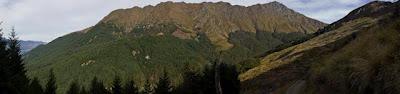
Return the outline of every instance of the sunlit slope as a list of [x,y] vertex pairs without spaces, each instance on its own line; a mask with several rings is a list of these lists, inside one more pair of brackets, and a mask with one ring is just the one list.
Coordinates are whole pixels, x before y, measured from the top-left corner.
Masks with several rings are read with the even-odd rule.
[[[397,68],[399,60],[400,34],[399,4],[391,3],[387,5],[383,5],[384,9],[379,11],[387,11],[378,16],[373,16],[367,17],[363,16],[346,22],[342,22],[340,27],[324,33],[316,37],[298,45],[274,53],[262,58],[260,65],[240,75],[242,81],[243,93],[248,94],[283,93],[291,92],[295,91],[299,93],[324,94],[364,94],[368,92],[383,93],[398,93],[398,73],[399,69]],[[381,2],[373,2],[365,6],[374,5]]]

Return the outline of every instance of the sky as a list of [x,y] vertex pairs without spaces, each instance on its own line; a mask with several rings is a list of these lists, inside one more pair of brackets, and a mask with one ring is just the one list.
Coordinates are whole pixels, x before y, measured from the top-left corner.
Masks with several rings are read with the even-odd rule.
[[142,7],[149,5],[155,5],[159,3],[168,1],[197,3],[204,2],[215,2],[222,1],[231,3],[233,5],[239,5],[248,6],[256,4],[262,4],[274,1],[280,2],[292,9],[307,16],[321,21],[327,23],[331,23],[343,17],[352,10],[369,2],[371,0],[0,0],[0,21],[3,22],[1,26],[5,34],[8,34],[11,28],[14,27],[18,35],[21,40],[31,40],[48,42],[69,33],[81,30],[94,25],[107,15],[112,11],[118,9],[130,8],[136,6]]

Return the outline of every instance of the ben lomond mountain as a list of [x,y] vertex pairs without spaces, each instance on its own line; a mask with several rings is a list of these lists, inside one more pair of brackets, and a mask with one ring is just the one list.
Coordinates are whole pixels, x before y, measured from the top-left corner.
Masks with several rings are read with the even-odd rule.
[[187,38],[192,39],[197,34],[201,32],[205,34],[212,43],[222,50],[229,49],[235,45],[229,42],[229,34],[236,31],[255,32],[259,31],[270,32],[283,32],[287,33],[294,32],[300,32],[306,34],[312,33],[325,25],[319,21],[308,18],[290,9],[278,2],[273,2],[266,4],[260,4],[247,7],[235,5],[234,6],[224,2],[214,3],[202,3],[198,4],[188,3],[181,3],[165,2],[154,6],[147,6],[143,8],[136,7],[129,9],[116,10],[102,20],[100,23],[106,23],[115,24],[117,28],[122,28],[126,32],[131,32],[135,27],[150,28],[155,25],[165,23],[172,23],[178,26],[181,31],[187,31],[175,36],[182,38]]
[[182,74],[186,71],[196,71],[201,70],[203,66],[210,62],[217,56],[215,52],[223,52],[219,55],[228,63],[240,66],[243,71],[251,67],[251,63],[242,63],[242,61],[258,61],[254,57],[258,56],[266,52],[290,45],[296,42],[308,39],[311,34],[326,25],[316,20],[309,18],[290,9],[278,2],[273,2],[265,4],[261,4],[245,7],[222,2],[214,3],[185,3],[165,2],[154,6],[147,6],[142,8],[136,7],[128,9],[122,9],[114,11],[107,16],[94,26],[86,29],[63,36],[43,46],[38,47],[27,54],[25,60],[29,77],[38,77],[42,79],[46,78],[50,69],[53,69],[59,86],[59,91],[65,91],[67,87],[65,83],[69,83],[75,80],[82,82],[86,85],[95,76],[104,81],[109,85],[115,75],[119,75],[124,80],[133,79],[142,85],[146,78],[153,82],[165,69],[172,78],[174,85],[178,85],[182,78]]

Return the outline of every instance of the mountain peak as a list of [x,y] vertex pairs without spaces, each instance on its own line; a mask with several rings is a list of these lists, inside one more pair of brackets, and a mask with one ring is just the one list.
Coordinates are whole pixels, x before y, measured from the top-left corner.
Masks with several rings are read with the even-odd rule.
[[307,17],[288,8],[283,4],[276,1],[264,4],[260,4],[249,6],[232,5],[226,2],[211,2],[195,3],[173,2],[169,1],[158,4],[155,6],[149,6],[142,8],[137,8],[117,10],[105,17],[100,23],[109,23],[116,24],[117,27],[123,28],[127,32],[132,31],[132,27],[136,27],[139,25],[154,25],[166,23],[172,23],[183,29],[190,31],[191,35],[201,32],[207,35],[213,43],[224,48],[229,48],[233,46],[228,41],[229,33],[240,31],[254,32],[258,31],[273,32],[284,32],[288,33],[292,32],[311,33],[324,26],[325,24],[316,20]]
[[285,7],[285,8],[287,7],[283,4],[277,1],[273,1],[271,2],[266,4],[266,5],[270,5],[278,7]]

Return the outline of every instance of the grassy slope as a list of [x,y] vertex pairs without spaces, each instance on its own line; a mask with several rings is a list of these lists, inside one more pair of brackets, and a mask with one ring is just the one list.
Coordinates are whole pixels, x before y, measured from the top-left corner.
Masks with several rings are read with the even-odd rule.
[[242,81],[243,93],[248,94],[257,94],[269,92],[278,93],[285,93],[288,88],[297,81],[306,81],[307,88],[303,90],[305,93],[334,94],[351,93],[349,94],[359,93],[363,94],[368,92],[383,93],[399,93],[400,89],[398,85],[400,76],[398,74],[400,70],[398,70],[399,54],[400,40],[399,26],[400,20],[394,15],[390,14],[381,16],[382,20],[367,18],[360,18],[346,23],[338,29],[323,34],[303,43],[275,53],[267,56],[261,60],[261,65],[246,72],[240,75]]
[[363,94],[372,92],[377,93],[400,93],[399,65],[400,59],[399,53],[400,41],[400,25],[400,20],[392,19],[388,19],[391,21],[383,21],[373,27],[367,29],[357,35],[355,39],[336,51],[320,57],[317,62],[312,64],[310,70],[310,76],[307,80],[311,88],[307,89],[309,93],[329,93],[333,94],[338,93],[356,93]]

